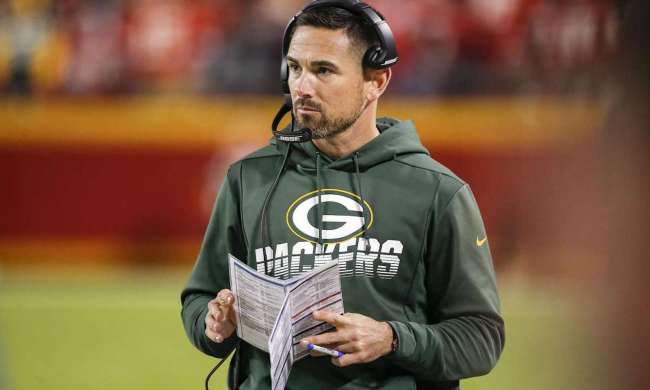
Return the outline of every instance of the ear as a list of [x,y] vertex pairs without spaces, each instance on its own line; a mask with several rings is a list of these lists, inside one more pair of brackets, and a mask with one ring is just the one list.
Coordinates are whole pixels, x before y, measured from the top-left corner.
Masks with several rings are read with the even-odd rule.
[[383,94],[387,87],[391,78],[392,74],[391,68],[387,68],[385,69],[370,69],[366,70],[365,74],[366,92],[366,97],[369,102],[375,101]]

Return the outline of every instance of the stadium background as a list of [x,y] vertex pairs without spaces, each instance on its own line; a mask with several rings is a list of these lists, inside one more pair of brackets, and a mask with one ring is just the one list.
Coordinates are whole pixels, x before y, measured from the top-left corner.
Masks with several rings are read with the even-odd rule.
[[[106,0],[11,0],[0,3],[0,390],[61,389],[199,388],[214,360],[193,349],[183,334],[178,296],[197,253],[214,198],[228,164],[269,141],[270,122],[281,101],[278,78],[280,38],[288,18],[305,3],[299,0]],[[628,378],[625,367],[636,367],[622,336],[612,337],[619,348],[612,351],[609,329],[625,334],[617,298],[608,300],[602,286],[623,291],[635,269],[613,282],[609,279],[619,259],[612,260],[606,252],[624,241],[609,243],[607,225],[622,225],[623,218],[606,205],[629,199],[610,191],[613,184],[633,185],[643,174],[608,181],[609,109],[621,89],[614,71],[620,48],[621,14],[626,2],[603,0],[401,0],[368,1],[386,15],[395,33],[401,58],[387,95],[380,104],[380,114],[414,120],[422,139],[433,156],[471,183],[485,219],[497,271],[508,335],[505,353],[496,369],[486,377],[463,381],[463,389],[577,389],[616,388]],[[630,141],[615,155],[626,168],[626,157],[640,146]],[[615,234],[637,238],[646,223]],[[632,199],[626,215],[647,199],[640,195]],[[213,381],[213,388],[224,388],[224,369]],[[631,306],[643,307],[643,294]]]

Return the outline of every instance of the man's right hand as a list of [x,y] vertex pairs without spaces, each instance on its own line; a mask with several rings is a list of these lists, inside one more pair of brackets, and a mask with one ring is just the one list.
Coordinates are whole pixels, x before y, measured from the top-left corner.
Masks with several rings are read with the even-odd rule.
[[236,327],[236,322],[233,304],[236,299],[230,290],[224,289],[219,292],[216,298],[208,302],[208,312],[205,319],[205,334],[212,342],[220,343],[232,335]]

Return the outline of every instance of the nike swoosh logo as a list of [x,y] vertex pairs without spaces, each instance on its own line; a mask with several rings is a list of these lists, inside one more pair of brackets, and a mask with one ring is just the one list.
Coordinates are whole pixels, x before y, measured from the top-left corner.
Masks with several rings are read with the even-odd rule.
[[476,245],[479,247],[483,246],[487,240],[487,237],[484,237],[484,238],[480,240],[477,235],[476,241]]

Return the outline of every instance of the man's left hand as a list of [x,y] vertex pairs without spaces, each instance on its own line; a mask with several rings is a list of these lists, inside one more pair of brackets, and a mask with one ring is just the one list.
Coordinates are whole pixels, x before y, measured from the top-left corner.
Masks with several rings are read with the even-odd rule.
[[355,313],[338,314],[330,311],[313,311],[313,319],[324,321],[334,326],[337,330],[309,337],[302,340],[303,345],[310,343],[338,350],[346,354],[339,358],[332,358],[332,363],[340,367],[361,363],[368,363],[390,353],[392,349],[393,332],[391,326],[386,322],[380,322],[366,316]]

